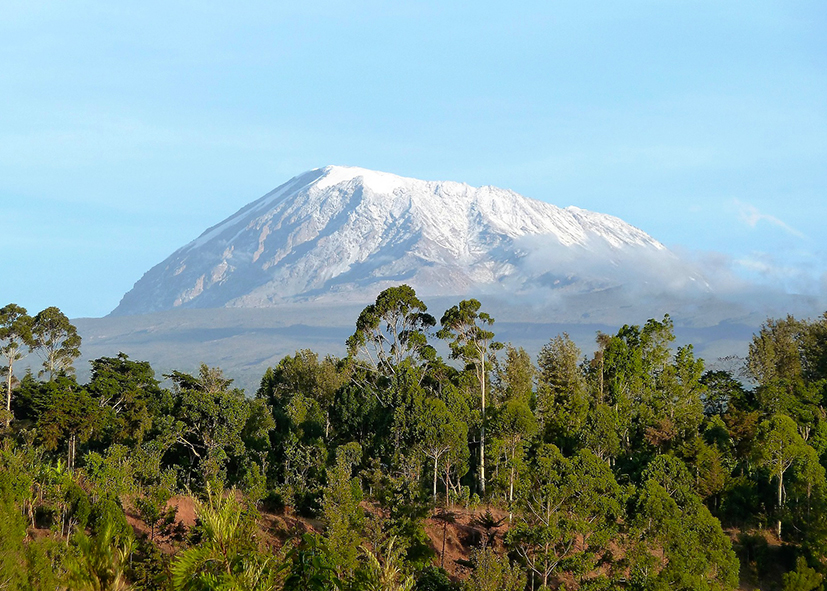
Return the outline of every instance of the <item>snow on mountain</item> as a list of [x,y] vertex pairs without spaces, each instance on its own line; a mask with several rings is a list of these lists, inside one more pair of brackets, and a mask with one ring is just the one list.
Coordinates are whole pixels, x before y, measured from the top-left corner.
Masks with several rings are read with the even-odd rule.
[[112,315],[138,314],[178,308],[263,307],[302,301],[370,301],[383,288],[404,282],[413,285],[421,295],[520,294],[543,298],[558,292],[579,293],[630,285],[643,286],[648,293],[659,293],[692,285],[705,290],[704,278],[651,236],[615,217],[572,207],[562,208],[522,196],[512,191],[489,186],[477,188],[457,182],[430,182],[353,167],[330,166],[300,174],[210,229],[147,272],[124,297]]

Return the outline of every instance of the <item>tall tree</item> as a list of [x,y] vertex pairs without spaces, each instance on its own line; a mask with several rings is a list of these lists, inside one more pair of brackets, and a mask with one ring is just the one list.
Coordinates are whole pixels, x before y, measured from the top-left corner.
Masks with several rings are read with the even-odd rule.
[[50,382],[56,373],[65,372],[70,373],[74,371],[73,364],[74,360],[80,356],[81,337],[78,335],[76,327],[70,323],[69,319],[56,307],[48,307],[40,312],[34,317],[32,326],[33,348],[43,357],[43,369],[40,375],[47,374]]
[[788,469],[806,453],[806,444],[799,434],[795,423],[790,417],[780,414],[776,414],[761,424],[758,431],[756,448],[758,464],[768,469],[772,478],[777,478],[777,487],[776,506],[778,513],[776,528],[777,536],[781,538],[782,525],[781,520],[781,511],[784,500],[784,476]]
[[462,360],[468,365],[473,367],[480,387],[481,399],[481,425],[479,478],[480,490],[484,495],[486,482],[485,469],[486,407],[486,387],[487,373],[486,362],[493,351],[502,348],[502,344],[494,342],[494,333],[486,328],[494,323],[494,318],[484,312],[479,312],[481,304],[476,298],[462,301],[445,312],[440,321],[442,327],[437,334],[439,338],[450,339],[451,358]]
[[[750,345],[747,365],[748,371],[757,382],[756,395],[759,406],[766,416],[779,413],[787,415],[795,421],[804,437],[808,437],[810,429],[815,426],[821,415],[821,383],[814,379],[818,374],[817,368],[819,364],[814,353],[818,348],[812,345],[819,342],[817,337],[819,324],[812,329],[808,323],[797,320],[790,315],[783,319],[768,319]],[[809,376],[805,375],[805,367],[809,367]]]
[[576,438],[585,425],[589,404],[586,379],[580,365],[581,351],[566,333],[565,333],[552,339],[543,346],[538,356],[539,376],[537,408],[538,416],[547,432],[552,431],[556,436],[553,440]]
[[467,444],[459,439],[467,432],[464,424],[457,421],[442,400],[434,398],[424,400],[418,423],[419,447],[427,458],[433,462],[433,487],[432,494],[435,502],[437,494],[437,484],[439,476],[439,463],[441,459],[459,444]]
[[[189,452],[190,466],[197,464],[205,483],[223,481],[225,468],[231,456],[243,457],[247,451],[244,438],[253,406],[240,389],[229,389],[232,380],[224,377],[220,369],[202,365],[198,377],[176,372],[171,375],[176,387],[173,413],[176,420],[176,441]],[[272,419],[259,424],[266,432],[273,428]],[[267,412],[265,406],[259,405],[260,412]]]
[[536,432],[538,428],[537,422],[528,405],[519,400],[510,400],[498,409],[494,421],[494,431],[502,450],[509,473],[508,480],[508,501],[510,506],[514,499],[514,489],[519,469],[523,463],[523,456],[525,448],[529,440]]
[[99,407],[86,389],[78,384],[73,376],[59,376],[55,380],[43,384],[43,396],[48,402],[38,418],[38,432],[47,449],[55,449],[65,441],[67,447],[67,468],[73,469],[77,453],[77,443],[87,442],[99,425],[100,413]]
[[434,317],[427,313],[427,307],[416,295],[415,290],[406,284],[384,290],[378,295],[375,303],[367,306],[360,314],[357,320],[355,333],[347,340],[348,351],[352,355],[363,354],[380,373],[392,376],[405,359],[420,357],[431,357],[434,351],[427,343],[426,331],[436,324]]
[[25,351],[32,346],[32,320],[25,308],[12,303],[0,308],[0,353],[4,359],[6,364],[3,370],[6,374],[6,406],[5,427],[8,428],[12,419],[11,407],[12,393],[14,385],[14,363],[23,358]]
[[160,417],[169,413],[172,402],[171,393],[161,388],[153,370],[148,362],[132,361],[123,353],[119,353],[117,357],[104,357],[91,361],[92,377],[88,386],[89,391],[98,401],[100,407],[104,414],[104,429],[109,439],[113,442],[121,443],[142,442],[145,434]]
[[537,371],[530,356],[522,347],[516,348],[509,343],[505,347],[504,361],[500,363],[497,359],[495,374],[495,384],[499,403],[508,400],[518,400],[526,404],[531,404],[534,391],[534,387]]

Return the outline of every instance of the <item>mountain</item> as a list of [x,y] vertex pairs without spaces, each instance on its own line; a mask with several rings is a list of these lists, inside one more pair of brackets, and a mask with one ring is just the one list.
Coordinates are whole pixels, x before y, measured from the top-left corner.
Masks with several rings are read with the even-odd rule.
[[477,188],[462,183],[425,181],[353,167],[330,166],[300,174],[222,221],[148,271],[123,298],[111,315],[130,315],[185,308],[263,308],[303,302],[368,302],[385,287],[406,282],[424,296],[459,296],[484,294],[535,301],[564,294],[570,296],[624,289],[659,295],[692,289],[702,293],[710,289],[700,273],[646,233],[613,216],[526,198],[512,191],[488,186]]

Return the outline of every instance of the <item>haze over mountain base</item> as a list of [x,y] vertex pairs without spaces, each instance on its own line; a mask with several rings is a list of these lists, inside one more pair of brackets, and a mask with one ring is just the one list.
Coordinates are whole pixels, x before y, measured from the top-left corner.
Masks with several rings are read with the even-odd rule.
[[[250,395],[254,393],[265,370],[296,350],[310,348],[320,354],[345,355],[345,341],[353,332],[358,314],[367,302],[344,305],[303,303],[256,309],[234,308],[172,310],[141,315],[73,319],[83,339],[83,356],[76,364],[80,377],[86,379],[90,360],[123,352],[134,359],[149,361],[159,374],[174,370],[195,372],[201,363],[219,367]],[[496,320],[493,327],[497,340],[525,348],[533,357],[554,336],[567,332],[586,356],[594,351],[597,331],[613,334],[624,324],[642,324],[649,318],[660,318],[667,313],[674,319],[677,345],[693,343],[697,355],[713,365],[720,357],[746,355],[751,338],[768,316],[781,316],[792,313],[800,317],[813,317],[819,313],[813,301],[789,297],[780,307],[752,300],[754,311],[748,312],[745,306],[710,298],[705,301],[650,298],[633,302],[615,293],[592,293],[550,306],[534,306],[479,296],[484,307]],[[431,313],[437,318],[460,298],[424,298]],[[441,352],[447,359],[447,349]]]

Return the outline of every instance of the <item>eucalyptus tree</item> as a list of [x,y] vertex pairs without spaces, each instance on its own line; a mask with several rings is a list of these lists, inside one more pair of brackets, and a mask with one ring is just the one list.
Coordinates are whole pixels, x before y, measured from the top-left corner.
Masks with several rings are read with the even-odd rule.
[[780,539],[782,531],[781,512],[784,502],[784,475],[796,462],[805,457],[807,445],[799,434],[796,424],[789,416],[777,414],[760,424],[756,438],[757,444],[755,448],[758,465],[767,468],[772,479],[777,479],[776,500],[776,508],[778,512],[776,527],[776,533]]
[[80,355],[81,338],[78,334],[76,328],[58,307],[48,307],[40,312],[34,317],[32,325],[33,347],[43,359],[43,368],[40,375],[47,374],[50,381],[54,378],[55,374],[63,372],[71,373],[74,369],[73,363]]
[[416,420],[423,400],[428,394],[426,387],[427,366],[436,361],[436,352],[428,342],[428,333],[436,323],[434,317],[427,313],[427,307],[416,295],[415,290],[406,284],[386,289],[377,296],[375,303],[365,307],[358,317],[354,334],[347,339],[349,357],[356,361],[349,378],[361,388],[362,395],[373,397],[386,412],[387,419],[382,426],[390,429],[393,448],[387,451],[397,460],[406,443],[412,443]]
[[14,385],[14,363],[24,357],[24,353],[33,346],[32,327],[32,319],[27,313],[26,309],[15,304],[11,303],[0,309],[0,352],[6,364],[2,369],[6,375],[6,406],[5,427],[8,428],[12,419],[11,404]]
[[[456,448],[466,445],[467,427],[455,418],[442,400],[435,398],[429,398],[424,400],[417,427],[419,441],[418,446],[424,456],[433,462],[433,471],[432,494],[435,502],[437,495],[437,484],[440,473],[439,462],[446,456],[451,456],[451,452]],[[450,470],[450,462],[444,462],[444,466]],[[446,497],[448,492],[447,487],[447,479],[451,474],[446,474]]]
[[440,321],[441,327],[437,334],[439,338],[450,339],[449,345],[452,358],[461,360],[473,368],[480,388],[481,402],[481,422],[479,478],[480,490],[484,495],[486,486],[485,463],[486,419],[486,392],[487,370],[486,364],[493,352],[502,348],[502,344],[494,341],[494,333],[486,328],[494,323],[494,318],[485,312],[480,312],[481,304],[476,298],[462,301],[445,312]]
[[427,331],[436,324],[434,317],[427,313],[427,306],[417,297],[414,289],[406,284],[386,289],[377,296],[375,303],[364,308],[357,319],[356,330],[347,340],[348,351],[353,356],[363,355],[372,367],[382,375],[394,375],[405,360],[430,359],[434,357],[434,351],[427,341]]
[[519,400],[510,400],[499,408],[493,420],[495,442],[501,450],[508,472],[508,493],[507,498],[510,506],[514,499],[514,493],[515,483],[523,466],[523,456],[530,439],[538,430],[537,420],[526,403]]

